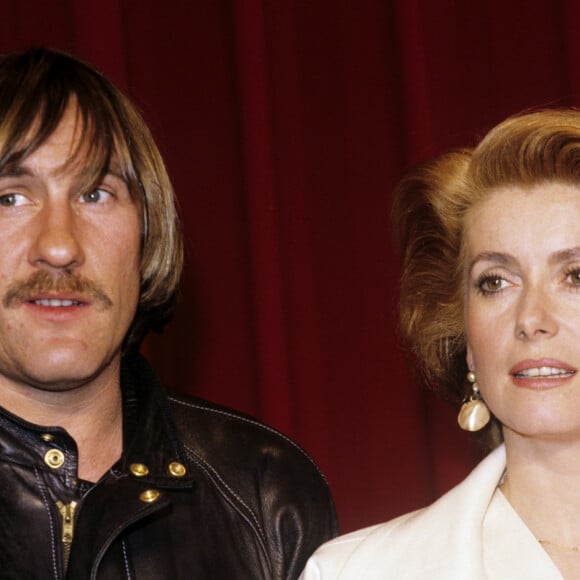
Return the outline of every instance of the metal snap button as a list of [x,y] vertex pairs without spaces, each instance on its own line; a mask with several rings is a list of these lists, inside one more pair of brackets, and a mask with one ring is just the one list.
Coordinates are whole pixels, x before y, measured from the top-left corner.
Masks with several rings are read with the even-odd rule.
[[45,464],[54,469],[58,469],[63,465],[65,461],[65,457],[63,452],[58,449],[49,449],[44,456]]
[[168,467],[169,473],[173,476],[179,478],[185,476],[187,471],[184,465],[178,462],[171,462]]
[[149,474],[149,469],[145,464],[139,463],[132,463],[129,467],[130,470],[132,474],[136,477],[143,477]]
[[152,503],[156,501],[160,497],[160,493],[158,490],[154,489],[149,489],[142,492],[139,497],[140,500],[145,503]]

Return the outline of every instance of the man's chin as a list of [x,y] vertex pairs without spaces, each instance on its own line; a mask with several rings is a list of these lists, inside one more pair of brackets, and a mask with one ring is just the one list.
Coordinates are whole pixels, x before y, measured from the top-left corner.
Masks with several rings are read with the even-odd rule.
[[47,392],[62,393],[76,390],[95,383],[106,382],[112,367],[118,370],[118,365],[111,363],[119,357],[94,360],[80,360],[76,358],[62,357],[57,360],[35,361],[35,364],[26,364],[17,369],[12,378],[9,373],[5,375],[8,379],[12,379],[28,387]]

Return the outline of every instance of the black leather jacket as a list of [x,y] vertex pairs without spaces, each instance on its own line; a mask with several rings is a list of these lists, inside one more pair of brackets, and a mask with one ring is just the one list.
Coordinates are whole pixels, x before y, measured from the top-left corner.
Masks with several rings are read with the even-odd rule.
[[309,457],[286,437],[250,418],[200,400],[173,397],[167,398],[147,364],[140,357],[124,363],[122,373],[124,424],[124,451],[122,459],[94,486],[76,479],[77,460],[75,443],[61,428],[43,428],[29,424],[4,412],[0,413],[0,578],[14,580],[37,579],[103,580],[258,579],[297,578],[313,549],[336,533],[334,508],[326,483]]

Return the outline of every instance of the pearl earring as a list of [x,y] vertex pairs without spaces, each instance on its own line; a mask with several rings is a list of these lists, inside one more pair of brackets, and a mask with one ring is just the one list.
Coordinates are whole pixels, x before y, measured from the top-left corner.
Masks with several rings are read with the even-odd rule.
[[473,432],[481,430],[490,420],[491,416],[488,407],[482,399],[476,381],[475,373],[471,371],[467,373],[467,379],[472,385],[472,393],[466,401],[462,404],[457,418],[459,426],[464,430]]

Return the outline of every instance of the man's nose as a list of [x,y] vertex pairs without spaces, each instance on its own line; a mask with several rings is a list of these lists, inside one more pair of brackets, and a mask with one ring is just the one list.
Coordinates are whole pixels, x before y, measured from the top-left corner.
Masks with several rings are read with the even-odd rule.
[[35,226],[34,237],[30,249],[29,259],[30,263],[38,267],[57,270],[74,268],[83,263],[84,257],[79,237],[79,219],[68,201],[55,201],[49,200],[40,211],[35,220]]

